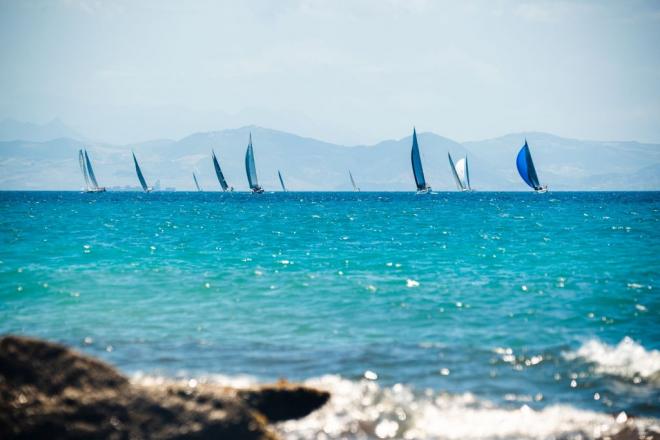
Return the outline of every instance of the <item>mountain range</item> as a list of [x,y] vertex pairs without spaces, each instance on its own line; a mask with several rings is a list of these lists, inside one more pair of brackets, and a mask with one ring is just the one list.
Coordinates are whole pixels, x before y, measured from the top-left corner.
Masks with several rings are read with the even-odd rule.
[[[211,160],[211,150],[216,152],[228,182],[238,190],[247,190],[244,163],[248,135],[252,134],[259,182],[267,190],[278,190],[277,170],[281,170],[289,190],[316,191],[350,190],[349,168],[362,190],[382,190],[413,191],[414,185],[410,162],[411,134],[400,139],[383,141],[374,145],[343,146],[280,131],[254,126],[192,134],[179,140],[162,139],[130,145],[113,145],[101,142],[92,142],[57,120],[43,126],[4,120],[0,126],[0,190],[79,190],[83,185],[77,157],[78,148],[87,148],[100,184],[107,187],[120,186],[134,187],[138,184],[131,156],[133,150],[150,185],[159,179],[163,187],[175,187],[179,190],[194,190],[192,172],[196,173],[203,190],[219,190]],[[468,155],[472,186],[477,190],[528,190],[518,175],[515,166],[516,154],[527,138],[541,182],[552,190],[660,190],[660,145],[631,142],[609,142],[568,139],[546,133],[534,132],[509,134],[498,138],[460,143],[430,132],[417,132],[427,181],[435,190],[455,190],[447,159],[447,152],[455,159]]]

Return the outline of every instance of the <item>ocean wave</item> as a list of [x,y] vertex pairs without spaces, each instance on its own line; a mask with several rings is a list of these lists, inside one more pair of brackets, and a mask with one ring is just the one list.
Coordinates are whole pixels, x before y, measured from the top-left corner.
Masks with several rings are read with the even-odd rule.
[[[451,394],[427,390],[419,393],[407,386],[399,384],[382,388],[376,380],[349,380],[336,375],[327,375],[305,381],[305,385],[329,391],[332,397],[325,406],[302,419],[278,423],[275,428],[281,437],[290,440],[315,439],[427,439],[518,439],[530,440],[543,439],[601,439],[625,431],[629,433],[660,435],[660,421],[648,418],[630,418],[624,412],[615,415],[580,409],[569,405],[553,405],[536,410],[524,404],[516,407],[502,407],[469,393]],[[208,383],[237,388],[259,385],[259,381],[249,376],[210,375],[190,377],[183,374],[171,377],[137,374],[132,377],[133,382],[149,385],[157,385],[174,382],[183,383],[193,386],[199,383]]]
[[321,439],[358,438],[367,439],[390,438],[413,439],[433,438],[442,439],[548,439],[569,438],[596,439],[614,435],[624,430],[641,433],[660,433],[660,427],[657,420],[640,418],[632,419],[624,413],[613,415],[580,409],[567,405],[552,405],[536,411],[525,404],[516,408],[504,408],[468,393],[456,395],[427,391],[419,395],[406,386],[398,384],[391,387],[381,387],[372,380],[353,381],[330,375],[306,381],[307,385],[327,390],[333,393],[330,401],[322,408],[303,419],[285,422],[278,425],[278,430],[283,437],[291,440],[316,438]]
[[616,346],[610,346],[598,340],[590,340],[584,343],[580,348],[573,352],[564,353],[564,357],[569,360],[581,359],[594,364],[594,372],[617,376],[637,381],[643,379],[655,382],[660,380],[660,350],[646,350],[642,345],[625,336]]

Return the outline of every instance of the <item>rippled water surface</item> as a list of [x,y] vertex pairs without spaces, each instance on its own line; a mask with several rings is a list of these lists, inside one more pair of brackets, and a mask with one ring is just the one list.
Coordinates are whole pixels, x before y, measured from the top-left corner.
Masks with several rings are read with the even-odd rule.
[[403,193],[279,193],[262,195],[206,193],[22,193],[0,192],[0,333],[29,334],[67,343],[112,362],[125,372],[170,376],[247,375],[255,380],[291,379],[331,382],[337,388],[351,383],[357,396],[376,386],[372,396],[399,395],[402,386],[418,403],[426,399],[437,409],[439,395],[450,400],[470,398],[506,412],[525,406],[540,417],[563,404],[580,411],[608,414],[621,412],[652,418],[660,417],[660,193],[442,193],[426,196]]

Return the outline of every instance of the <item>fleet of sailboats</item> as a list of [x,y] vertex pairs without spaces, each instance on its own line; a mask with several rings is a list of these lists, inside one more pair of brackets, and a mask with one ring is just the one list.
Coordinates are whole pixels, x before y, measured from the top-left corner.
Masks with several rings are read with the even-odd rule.
[[526,138],[524,145],[519,152],[517,156],[516,163],[517,168],[520,175],[525,182],[529,186],[537,193],[544,193],[548,191],[547,186],[541,186],[535,168]]
[[464,192],[468,191],[472,191],[470,184],[467,156],[458,160],[455,165],[449,152],[448,154],[448,158],[451,170],[458,190]]
[[98,185],[92,166],[89,156],[86,149],[79,149],[79,163],[85,182],[85,189],[84,191],[89,193],[94,192],[105,192],[106,188]]
[[426,182],[424,175],[420,154],[417,138],[416,131],[414,127],[413,136],[412,146],[411,153],[411,158],[412,168],[416,184],[417,190],[417,194],[426,194],[431,193],[432,189]]
[[[519,173],[524,182],[537,193],[543,193],[548,191],[548,187],[540,184],[527,141],[526,139],[516,158],[516,166]],[[425,178],[419,144],[415,128],[413,128],[411,154],[411,165],[416,187],[416,194],[427,194],[433,192]],[[467,156],[461,158],[455,163],[450,153],[447,154],[448,160],[453,178],[458,190],[462,192],[472,191]],[[107,188],[99,186],[92,167],[88,152],[84,149],[80,149],[78,153],[79,164],[85,183],[85,192],[104,192]],[[251,132],[245,156],[245,167],[249,188],[254,193],[263,193],[264,189],[258,183]],[[220,163],[214,150],[212,150],[212,160],[215,172],[222,191],[233,191],[233,187],[229,186],[222,171]],[[144,192],[151,192],[154,188],[148,185],[136,157],[132,151],[133,161],[138,179]],[[288,192],[281,171],[277,170],[278,178],[283,192]],[[350,169],[348,171],[349,177],[354,192],[360,192]],[[193,180],[197,191],[202,191],[196,174],[192,172]]]
[[144,192],[150,192],[154,189],[153,188],[148,186],[142,172],[134,153],[132,153],[133,158],[136,171],[138,179],[142,188]]

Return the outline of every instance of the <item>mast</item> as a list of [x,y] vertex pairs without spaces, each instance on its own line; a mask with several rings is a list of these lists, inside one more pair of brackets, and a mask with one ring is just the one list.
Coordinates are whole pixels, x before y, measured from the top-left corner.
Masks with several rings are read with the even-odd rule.
[[137,160],[134,153],[132,153],[136,170],[137,175],[143,190],[143,191],[148,192],[150,190],[148,186],[140,168]]
[[464,190],[463,184],[462,184],[457,172],[456,166],[455,165],[449,152],[448,154],[448,158],[453,177],[457,186],[457,189],[460,191]]
[[284,183],[282,176],[280,171],[278,169],[278,175],[279,179],[283,192],[287,192],[287,190]]
[[85,191],[88,191],[90,186],[87,172],[87,168],[85,162],[83,151],[81,148],[79,151],[79,163],[85,182]]
[[525,139],[525,143],[519,152],[516,161],[517,168],[520,175],[527,185],[537,191],[542,189],[539,183],[538,177],[534,166],[527,141]]
[[415,179],[418,192],[419,191],[426,191],[430,189],[427,185],[425,179],[423,170],[421,160],[417,138],[415,129],[414,127],[413,138],[413,142],[411,152],[411,160],[413,172]]
[[99,186],[95,177],[92,167],[88,154],[86,150],[84,150],[84,155],[87,169],[89,177],[92,183],[93,187],[94,190],[98,190]]
[[223,172],[222,174],[221,168],[214,151],[212,150],[213,163],[217,178],[220,184],[223,191],[227,191],[228,187],[228,185],[225,178]]
[[194,172],[192,173],[194,181],[194,182],[198,192],[200,192],[202,191],[198,183],[198,181]]

